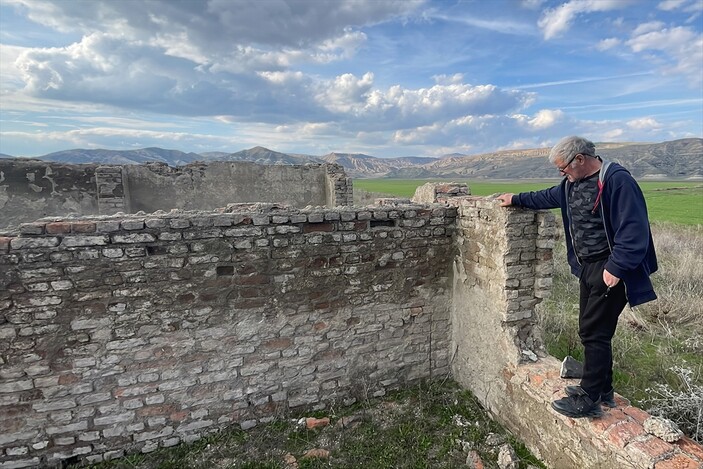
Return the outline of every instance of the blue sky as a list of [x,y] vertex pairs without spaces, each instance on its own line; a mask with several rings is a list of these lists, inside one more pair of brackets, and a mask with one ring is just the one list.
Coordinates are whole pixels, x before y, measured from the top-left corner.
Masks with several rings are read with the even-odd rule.
[[259,145],[282,152],[322,155],[335,151],[383,156],[436,156],[456,152],[471,154],[507,149],[550,146],[566,135],[580,134],[595,141],[660,141],[703,136],[703,0],[573,0],[562,2],[543,0],[92,0],[0,0],[0,152],[16,156],[35,156],[71,148],[133,149],[153,146],[196,152],[218,151],[233,152]]

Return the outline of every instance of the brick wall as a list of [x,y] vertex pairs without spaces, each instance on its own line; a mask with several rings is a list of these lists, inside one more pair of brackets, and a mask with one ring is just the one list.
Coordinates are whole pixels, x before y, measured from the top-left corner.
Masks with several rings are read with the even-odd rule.
[[174,209],[187,210],[210,210],[231,203],[253,203],[257,202],[282,203],[295,207],[318,206],[349,206],[353,203],[351,179],[347,177],[342,166],[336,164],[264,165],[251,162],[231,161],[198,162],[175,168],[159,162],[136,165],[105,165],[89,164],[75,165],[18,158],[0,159],[0,230],[14,230],[19,224],[50,216],[55,217],[101,215],[123,213],[167,211]]
[[452,239],[457,209],[439,205],[337,210],[327,209],[294,210],[259,204],[230,206],[226,211],[176,213],[125,218],[105,217],[44,221],[21,225],[21,236],[0,238],[0,467],[27,467],[71,458],[95,461],[192,440],[226,425],[237,424],[247,428],[287,407],[307,406],[321,408],[333,401],[349,402],[364,395],[378,396],[415,380],[449,373],[449,348]]
[[646,433],[642,422],[649,416],[617,396],[618,408],[608,410],[602,419],[573,420],[551,410],[550,401],[563,396],[566,381],[559,378],[559,362],[543,351],[533,309],[551,287],[551,251],[556,233],[552,213],[499,207],[493,199],[434,192],[446,204],[410,205],[396,198],[376,207],[296,210],[269,204],[235,204],[214,212],[176,212],[141,216],[43,220],[21,226],[21,235],[0,239],[0,468],[29,467],[54,461],[77,459],[96,461],[192,440],[232,423],[247,428],[270,419],[289,407],[323,408],[335,400],[347,404],[362,396],[378,396],[415,380],[449,374],[473,392],[494,417],[508,427],[551,468],[697,468],[703,466],[703,448],[687,438],[671,443]]

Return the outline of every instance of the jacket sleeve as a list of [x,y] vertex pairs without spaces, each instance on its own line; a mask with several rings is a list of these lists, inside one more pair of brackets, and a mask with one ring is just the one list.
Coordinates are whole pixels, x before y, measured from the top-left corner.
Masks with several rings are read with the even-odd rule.
[[563,184],[539,191],[529,192],[525,192],[514,195],[512,199],[512,204],[515,205],[532,209],[550,209],[560,207],[564,199],[563,194],[563,190],[564,184]]
[[611,244],[611,255],[605,265],[606,270],[617,277],[621,278],[629,271],[633,270],[642,263],[647,253],[649,242],[649,222],[645,200],[640,188],[632,177],[627,173],[620,172],[606,182],[606,189],[609,194],[607,220],[610,225],[612,235]]

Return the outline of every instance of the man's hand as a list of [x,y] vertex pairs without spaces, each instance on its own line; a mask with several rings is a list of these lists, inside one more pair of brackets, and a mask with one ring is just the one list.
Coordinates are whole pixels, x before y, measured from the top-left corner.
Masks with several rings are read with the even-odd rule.
[[500,205],[501,207],[510,206],[512,205],[512,198],[514,194],[510,193],[506,193],[498,196],[497,199],[501,201]]
[[616,286],[619,282],[620,280],[621,279],[613,275],[605,269],[603,271],[603,280],[606,286],[608,287],[612,287]]

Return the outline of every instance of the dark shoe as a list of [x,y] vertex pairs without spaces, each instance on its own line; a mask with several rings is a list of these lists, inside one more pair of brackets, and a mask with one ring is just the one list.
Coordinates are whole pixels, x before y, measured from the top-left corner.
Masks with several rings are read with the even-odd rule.
[[558,400],[553,401],[551,405],[554,410],[568,417],[574,418],[593,417],[599,417],[603,415],[603,411],[601,408],[601,398],[594,402],[580,386],[574,386],[574,394]]
[[[607,393],[602,393],[600,396],[601,404],[610,408],[616,408],[617,405],[614,399],[614,389],[613,388]],[[577,389],[581,389],[580,386],[571,385],[565,387],[565,391],[568,397],[569,396],[577,395],[578,393]]]

